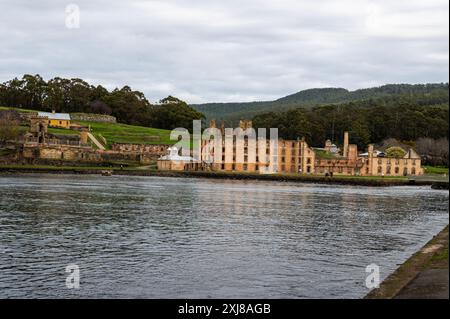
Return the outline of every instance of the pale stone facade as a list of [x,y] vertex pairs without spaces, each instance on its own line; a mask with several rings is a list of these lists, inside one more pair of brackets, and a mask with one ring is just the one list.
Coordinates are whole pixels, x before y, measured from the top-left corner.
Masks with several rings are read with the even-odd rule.
[[377,157],[372,144],[368,146],[368,157],[363,158],[364,164],[361,170],[361,175],[372,176],[404,176],[411,175],[415,176],[424,174],[423,169],[421,166],[421,157],[413,150],[411,148],[403,158]]
[[[222,150],[219,150],[219,156],[212,141],[203,141],[202,161],[205,163],[204,168],[215,171],[236,172],[271,173],[314,173],[315,153],[308,145],[305,140],[284,140],[280,139],[274,141],[263,139],[253,139],[246,136],[242,138],[233,137],[225,135],[223,123],[221,127],[222,141]],[[252,121],[240,121],[240,130],[245,131],[252,128]],[[216,126],[214,121],[212,121],[210,127],[215,128]],[[211,142],[211,147],[207,147],[208,142]]]

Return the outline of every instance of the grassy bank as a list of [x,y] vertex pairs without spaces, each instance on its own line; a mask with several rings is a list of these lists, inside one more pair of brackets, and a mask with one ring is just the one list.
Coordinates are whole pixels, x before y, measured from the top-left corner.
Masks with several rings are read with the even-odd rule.
[[170,131],[167,130],[129,125],[125,124],[113,123],[81,122],[75,122],[87,127],[89,126],[93,134],[97,136],[102,135],[106,140],[109,147],[115,143],[149,144],[174,144],[174,141],[170,141]]
[[449,168],[447,167],[443,167],[427,166],[423,166],[426,175],[427,174],[444,175],[444,174],[447,175],[449,174]]
[[[106,148],[110,148],[112,144],[117,143],[144,144],[158,144],[171,145],[176,142],[170,140],[170,130],[168,130],[131,125],[116,123],[105,123],[81,121],[72,121],[75,123],[91,128],[93,134],[100,140],[102,140],[101,136],[105,138],[107,142]],[[67,129],[55,128],[49,128],[49,133],[64,135],[74,135],[79,134],[79,131]],[[37,110],[33,110],[5,107],[0,107],[0,110],[16,110],[20,112],[38,112]],[[27,132],[30,127],[24,126],[20,128]]]

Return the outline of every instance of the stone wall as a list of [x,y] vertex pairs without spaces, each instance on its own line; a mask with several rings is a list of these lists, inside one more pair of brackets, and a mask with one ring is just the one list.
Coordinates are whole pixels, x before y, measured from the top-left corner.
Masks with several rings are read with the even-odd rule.
[[29,112],[19,111],[20,116],[21,120],[21,124],[24,125],[29,125],[31,120],[31,118],[35,118],[38,117],[38,112]]
[[70,115],[72,120],[75,121],[86,121],[90,122],[109,123],[117,123],[116,117],[108,115],[95,114],[87,113],[71,113]]
[[165,145],[159,144],[155,145],[139,144],[132,144],[114,143],[111,148],[113,151],[122,152],[132,152],[151,155],[159,157],[167,154],[167,150],[169,146],[170,145]]
[[154,155],[125,152],[109,151],[104,151],[93,149],[89,147],[64,145],[55,146],[53,145],[24,145],[22,152],[22,158],[29,162],[43,160],[54,161],[73,162],[99,164],[114,162],[125,162],[148,165],[148,164],[155,163],[158,157]]

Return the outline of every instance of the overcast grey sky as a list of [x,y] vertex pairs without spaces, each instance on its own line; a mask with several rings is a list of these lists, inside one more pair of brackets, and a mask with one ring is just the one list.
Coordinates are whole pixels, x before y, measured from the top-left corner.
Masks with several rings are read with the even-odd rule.
[[[82,78],[94,84],[101,84],[110,89],[127,85],[144,92],[152,102],[171,94],[192,103],[237,101],[270,100],[308,88],[319,87],[340,87],[354,89],[392,83],[448,82],[449,72],[449,0],[313,0],[167,0],[163,1],[143,0],[75,0],[71,1],[49,0],[0,0],[0,82],[26,74],[41,74],[47,80],[56,76]],[[78,5],[80,12],[80,28],[66,28],[66,6],[71,3]]]

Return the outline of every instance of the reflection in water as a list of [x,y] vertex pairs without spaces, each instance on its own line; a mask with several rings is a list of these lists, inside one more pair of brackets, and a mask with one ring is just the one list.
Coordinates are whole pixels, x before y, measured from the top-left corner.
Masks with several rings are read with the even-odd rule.
[[[367,293],[364,284],[367,264],[377,263],[384,278],[448,223],[448,191],[432,191],[427,187],[372,188],[249,181],[233,181],[171,178],[27,175],[19,177],[0,177],[0,297],[47,298],[87,297],[200,298],[204,297],[243,298],[361,297]],[[65,267],[69,264],[78,264],[81,272],[81,289],[69,291],[65,286]]]

